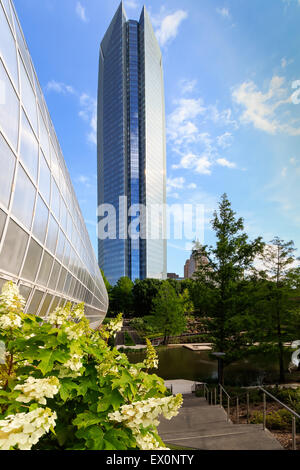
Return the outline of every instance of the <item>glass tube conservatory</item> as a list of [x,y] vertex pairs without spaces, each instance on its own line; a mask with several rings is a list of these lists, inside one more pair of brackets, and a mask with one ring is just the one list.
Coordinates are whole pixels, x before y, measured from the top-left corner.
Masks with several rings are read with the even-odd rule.
[[44,317],[50,312],[69,301],[73,303],[85,302],[85,311],[92,327],[99,326],[106,314],[108,305],[108,296],[69,175],[30,56],[13,4],[10,0],[0,0],[0,287],[7,280],[12,280],[19,285],[20,291],[26,301],[26,312]]

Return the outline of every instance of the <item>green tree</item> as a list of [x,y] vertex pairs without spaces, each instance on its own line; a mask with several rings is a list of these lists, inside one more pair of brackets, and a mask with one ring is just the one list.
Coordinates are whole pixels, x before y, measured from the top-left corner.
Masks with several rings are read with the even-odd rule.
[[110,310],[116,314],[121,312],[127,317],[132,315],[133,309],[133,282],[127,277],[121,277],[118,281],[116,285],[112,288],[110,298],[111,303]]
[[206,324],[214,339],[214,350],[226,353],[226,363],[230,362],[241,355],[243,350],[247,347],[247,337],[243,333],[247,327],[247,310],[249,298],[245,290],[245,280],[256,256],[262,252],[264,245],[260,237],[251,242],[244,230],[244,219],[236,218],[236,214],[233,210],[226,194],[224,193],[219,204],[219,209],[215,213],[211,223],[216,237],[216,247],[200,246],[196,245],[193,253],[199,263],[196,275],[196,281],[202,290],[202,299],[207,316]]
[[135,317],[142,317],[150,315],[152,311],[153,307],[153,300],[156,296],[162,283],[162,281],[155,279],[147,279],[143,280],[136,280],[133,289],[133,298]]
[[279,378],[280,382],[285,382],[284,349],[284,342],[293,339],[298,339],[296,331],[297,320],[299,313],[299,304],[297,301],[297,289],[300,285],[299,272],[299,268],[294,269],[294,264],[296,260],[294,254],[296,250],[293,241],[285,242],[276,236],[265,249],[261,258],[264,268],[259,272],[260,282],[260,287],[257,291],[256,295],[258,308],[256,312],[261,327],[257,330],[257,339],[261,345],[266,347],[274,345],[277,352],[280,373]]
[[101,273],[106,289],[108,293],[109,294],[112,288],[111,284],[110,284],[105,275],[103,269],[100,268]]
[[183,332],[186,326],[186,320],[184,314],[184,303],[176,293],[173,287],[167,282],[163,282],[156,296],[153,301],[153,312],[155,319],[157,325],[164,335],[164,344],[167,345],[169,341],[169,336],[179,334]]

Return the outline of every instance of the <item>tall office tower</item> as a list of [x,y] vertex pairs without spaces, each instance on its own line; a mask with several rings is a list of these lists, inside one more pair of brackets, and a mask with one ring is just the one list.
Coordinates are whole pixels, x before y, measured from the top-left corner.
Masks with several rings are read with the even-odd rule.
[[[116,239],[99,237],[99,264],[104,270],[106,277],[114,285],[121,276],[129,276],[132,280],[150,278],[166,279],[166,157],[165,112],[162,55],[147,12],[144,6],[139,21],[127,20],[122,1],[101,43],[100,54],[98,100],[98,205],[109,204],[116,209]],[[147,211],[130,212],[130,208],[137,209],[136,204],[142,204],[147,207]],[[136,224],[138,228],[135,233],[139,232],[138,236],[130,238],[130,227]],[[140,215],[140,224],[137,223],[136,215]],[[99,222],[106,217],[99,217]],[[104,216],[104,212],[98,215]]]
[[25,312],[45,317],[59,306],[64,306],[66,302],[78,303],[85,302],[85,313],[92,327],[98,327],[106,315],[108,304],[108,296],[61,150],[14,6],[10,0],[0,1],[0,216],[0,289],[7,280],[18,284],[21,293],[25,300]]

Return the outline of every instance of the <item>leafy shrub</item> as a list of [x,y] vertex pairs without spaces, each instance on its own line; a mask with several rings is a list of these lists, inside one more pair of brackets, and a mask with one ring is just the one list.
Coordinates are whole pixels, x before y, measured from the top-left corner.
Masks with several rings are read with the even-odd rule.
[[137,345],[135,343],[127,331],[125,331],[124,338],[125,346],[133,346]]
[[161,413],[168,419],[177,414],[182,402],[182,396],[168,397],[164,381],[155,374],[151,375],[147,372],[157,365],[154,349],[148,345],[148,354],[143,363],[131,365],[126,356],[108,346],[108,340],[122,328],[122,318],[119,316],[99,331],[91,330],[85,317],[83,303],[71,309],[71,304],[58,308],[45,319],[23,313],[24,301],[13,283],[6,283],[0,296],[0,339],[5,345],[5,363],[0,366],[0,449],[87,450],[117,450],[140,449],[147,450],[165,448],[157,433],[158,417]]
[[[266,418],[266,425],[268,429],[281,430],[291,430],[292,419],[292,415],[285,409],[280,410],[267,413]],[[263,423],[263,412],[255,411],[250,418],[250,423],[254,424],[258,424]]]

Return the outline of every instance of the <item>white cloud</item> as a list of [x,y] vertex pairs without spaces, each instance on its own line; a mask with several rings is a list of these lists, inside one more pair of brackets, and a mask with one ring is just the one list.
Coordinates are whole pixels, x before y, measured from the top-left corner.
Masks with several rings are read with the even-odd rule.
[[259,129],[273,135],[280,133],[284,133],[292,136],[300,135],[300,123],[298,123],[299,127],[295,127],[296,121],[290,118],[289,114],[280,112],[282,106],[293,103],[292,102],[289,90],[284,86],[285,82],[285,77],[274,76],[270,82],[269,87],[265,93],[258,89],[257,85],[252,81],[245,82],[233,90],[232,96],[235,103],[244,109],[240,117],[241,122],[253,124],[255,128]]
[[205,156],[201,156],[197,161],[195,167],[195,171],[200,174],[209,175],[211,174],[211,169],[212,163],[208,156],[204,155]]
[[46,91],[50,92],[54,92],[60,94],[71,94],[77,98],[80,110],[78,114],[80,118],[87,122],[89,124],[90,130],[88,134],[88,141],[94,144],[97,144],[97,100],[86,93],[80,93],[71,86],[63,83],[52,80],[46,86]]
[[76,92],[72,86],[64,84],[65,83],[54,81],[56,80],[51,80],[46,86],[46,91],[53,91],[60,94],[76,94]]
[[97,100],[85,93],[81,94],[79,101],[81,109],[79,115],[82,119],[88,122],[90,127],[90,131],[88,135],[88,140],[92,143],[96,145],[97,143]]
[[228,132],[225,132],[225,133],[217,137],[217,144],[220,148],[225,149],[231,146],[233,139],[232,133]]
[[88,22],[88,19],[86,15],[85,7],[78,1],[76,5],[76,10],[75,10],[78,17],[84,22]]
[[191,93],[193,92],[196,86],[197,82],[197,80],[190,80],[184,79],[180,81],[179,86],[182,94],[186,94]]
[[230,13],[228,8],[222,7],[224,8],[218,8],[216,9],[217,13],[221,15],[222,17],[226,18],[230,18]]
[[139,7],[139,3],[134,0],[125,0],[125,8],[132,9],[137,9]]
[[225,158],[220,158],[216,160],[218,165],[222,166],[223,167],[232,168],[236,168],[236,164],[233,162],[231,162]]
[[188,13],[183,10],[178,10],[171,14],[164,15],[165,9],[163,6],[160,13],[157,17],[152,17],[153,24],[157,26],[156,33],[157,38],[161,46],[165,46],[174,40],[177,36],[179,31],[179,27],[183,20],[184,20],[188,17]]
[[188,189],[196,189],[197,187],[198,186],[194,183],[192,183],[188,185]]
[[83,175],[79,175],[79,176],[75,178],[75,182],[81,184],[87,188],[91,188],[92,187],[89,176]]
[[281,67],[284,69],[289,65],[293,63],[294,61],[294,59],[286,59],[284,56],[281,60]]
[[185,178],[181,177],[177,178],[168,178],[167,181],[167,192],[169,192],[173,190],[174,189],[182,189],[184,186],[185,182]]

